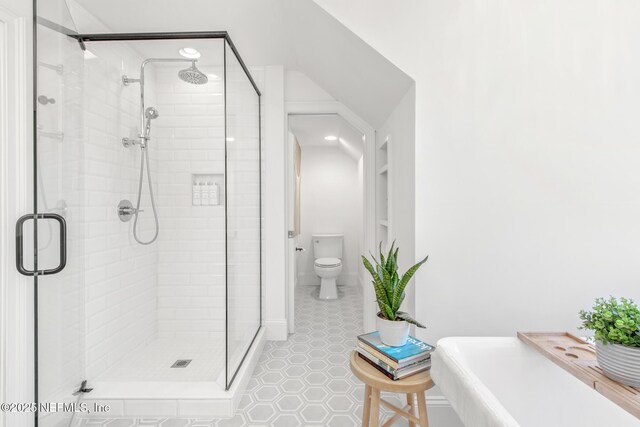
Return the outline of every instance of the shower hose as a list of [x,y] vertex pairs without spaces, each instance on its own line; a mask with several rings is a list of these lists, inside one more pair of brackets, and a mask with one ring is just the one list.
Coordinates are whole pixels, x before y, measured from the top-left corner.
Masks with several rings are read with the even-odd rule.
[[[138,243],[144,245],[148,245],[152,243],[157,239],[159,232],[159,224],[157,211],[154,196],[152,184],[149,158],[148,151],[148,144],[146,144],[142,147],[138,192],[133,229],[133,236]],[[137,228],[140,209],[142,189],[145,166],[146,161],[146,167],[148,184],[151,203],[155,224],[155,232],[151,240],[143,241],[138,235]]]

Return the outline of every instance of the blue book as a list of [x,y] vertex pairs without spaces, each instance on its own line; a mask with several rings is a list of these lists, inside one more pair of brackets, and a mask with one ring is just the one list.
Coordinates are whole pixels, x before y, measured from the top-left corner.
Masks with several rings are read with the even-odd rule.
[[414,360],[429,357],[430,353],[436,348],[415,338],[410,335],[405,346],[396,347],[388,346],[382,343],[379,336],[379,332],[372,332],[370,333],[358,336],[358,340],[365,344],[376,352],[392,360],[394,365],[404,365]]

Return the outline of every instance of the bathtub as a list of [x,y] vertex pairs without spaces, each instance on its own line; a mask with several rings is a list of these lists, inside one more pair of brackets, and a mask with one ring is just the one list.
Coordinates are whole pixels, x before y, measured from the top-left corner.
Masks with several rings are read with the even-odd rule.
[[640,426],[640,421],[516,338],[445,338],[438,341],[437,349],[432,356],[432,376],[466,427],[561,427],[573,426],[588,427],[613,427]]

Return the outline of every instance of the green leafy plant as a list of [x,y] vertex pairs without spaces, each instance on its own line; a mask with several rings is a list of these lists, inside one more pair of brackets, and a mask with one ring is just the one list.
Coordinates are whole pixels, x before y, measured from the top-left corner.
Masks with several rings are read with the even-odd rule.
[[426,327],[414,319],[407,313],[399,310],[400,307],[405,297],[405,289],[410,280],[423,263],[427,262],[428,256],[410,268],[400,277],[398,273],[398,254],[399,248],[394,248],[395,242],[393,242],[386,258],[382,251],[382,242],[380,242],[379,259],[376,259],[372,253],[371,257],[376,267],[363,255],[362,260],[365,267],[372,276],[372,283],[374,287],[377,301],[380,311],[379,316],[385,319],[395,321],[406,321],[421,328]]
[[619,300],[612,296],[608,299],[598,298],[590,311],[580,310],[580,318],[583,322],[580,328],[581,329],[594,331],[594,339],[604,344],[612,343],[632,347],[640,347],[640,308],[631,300],[623,297]]

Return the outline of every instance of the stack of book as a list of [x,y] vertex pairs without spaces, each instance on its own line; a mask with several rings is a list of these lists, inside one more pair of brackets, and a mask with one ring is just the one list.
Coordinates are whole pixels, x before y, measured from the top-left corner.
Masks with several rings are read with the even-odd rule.
[[380,339],[378,331],[358,336],[356,350],[361,358],[392,380],[398,380],[423,371],[429,369],[431,365],[431,354],[435,348],[430,345],[410,336],[406,344],[400,347],[393,347],[383,344]]

